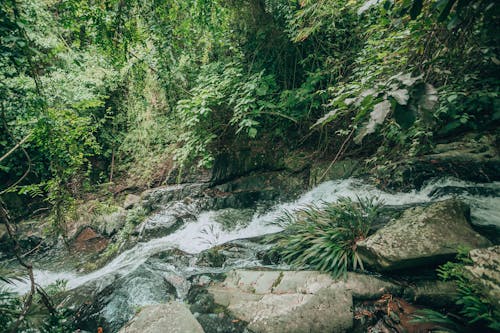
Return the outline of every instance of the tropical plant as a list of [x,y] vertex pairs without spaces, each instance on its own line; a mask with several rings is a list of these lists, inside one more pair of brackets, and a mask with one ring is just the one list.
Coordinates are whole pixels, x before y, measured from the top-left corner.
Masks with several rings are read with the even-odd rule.
[[357,251],[357,243],[367,237],[372,223],[379,213],[380,203],[373,198],[359,198],[355,201],[349,198],[340,198],[338,202],[324,204],[319,206],[311,205],[301,210],[287,213],[275,223],[283,227],[284,231],[270,237],[269,242],[276,242],[273,250],[281,255],[284,261],[298,267],[308,267],[322,271],[329,272],[336,278],[346,275],[348,270],[364,269],[363,263]]
[[437,273],[440,278],[445,281],[454,281],[457,285],[458,296],[456,300],[456,305],[460,308],[459,315],[450,314],[444,315],[438,312],[430,310],[422,311],[418,312],[415,317],[415,322],[430,322],[442,324],[457,332],[468,331],[463,329],[464,324],[478,331],[485,331],[488,329],[495,331],[500,331],[500,311],[494,303],[498,300],[492,300],[485,296],[483,289],[468,277],[465,266],[473,263],[468,254],[471,249],[463,248],[459,248],[455,261],[450,261],[442,265],[437,269]]

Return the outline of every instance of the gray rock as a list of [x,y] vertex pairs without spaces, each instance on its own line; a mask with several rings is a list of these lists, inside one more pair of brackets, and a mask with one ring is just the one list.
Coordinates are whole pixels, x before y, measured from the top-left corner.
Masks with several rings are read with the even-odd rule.
[[195,183],[193,184],[181,184],[158,187],[150,190],[144,191],[141,195],[142,202],[141,203],[148,211],[152,211],[164,208],[164,206],[173,201],[181,200],[188,197],[192,198],[200,196],[201,192],[209,186],[203,183]]
[[459,201],[452,199],[435,203],[426,207],[417,207],[406,210],[400,218],[393,220],[363,241],[358,242],[358,251],[364,262],[378,270],[383,271],[416,267],[423,265],[439,264],[453,257],[457,252],[458,246],[465,246],[471,248],[480,248],[490,246],[490,241],[477,233],[471,228],[467,218],[469,210],[467,205]]
[[312,271],[264,271],[236,270],[228,273],[226,280],[221,283],[216,283],[208,288],[209,293],[213,296],[215,302],[228,308],[232,315],[249,323],[247,328],[254,332],[272,333],[283,332],[344,332],[350,329],[353,323],[352,307],[353,303],[353,297],[362,298],[376,298],[384,293],[399,290],[399,287],[376,277],[353,273],[349,273],[346,280],[333,280],[330,275]]
[[358,160],[350,159],[343,159],[333,164],[329,161],[315,163],[311,166],[310,171],[309,185],[314,186],[324,181],[331,180],[345,179],[356,175],[362,172],[360,165],[361,164]]
[[165,236],[173,232],[183,225],[185,221],[191,220],[195,218],[195,214],[199,212],[199,207],[195,202],[173,201],[165,205],[163,209],[151,215],[142,222],[141,224],[136,227],[136,231],[140,236],[142,240],[147,240],[160,237]]
[[500,245],[496,245],[485,249],[476,249],[471,251],[470,254],[473,264],[465,267],[471,280],[481,286],[484,293],[496,308],[500,309]]
[[412,303],[431,306],[440,308],[454,305],[458,295],[457,287],[455,283],[450,281],[419,281],[405,289],[403,297]]
[[185,304],[175,301],[166,304],[156,305],[144,307],[128,324],[119,331],[119,333],[200,333],[204,333],[203,329],[196,319]]
[[123,204],[123,208],[125,209],[129,209],[133,207],[141,202],[141,197],[137,195],[132,194],[128,194],[125,199]]
[[412,159],[404,158],[397,163],[397,168],[401,171],[402,179],[398,179],[391,174],[392,179],[388,179],[389,185],[402,186],[407,185],[419,187],[427,180],[433,178],[450,176],[466,180],[478,182],[488,182],[500,180],[500,158],[498,148],[498,138],[494,135],[483,135],[470,133],[458,141],[454,140],[452,142],[437,144],[432,154],[417,157]]

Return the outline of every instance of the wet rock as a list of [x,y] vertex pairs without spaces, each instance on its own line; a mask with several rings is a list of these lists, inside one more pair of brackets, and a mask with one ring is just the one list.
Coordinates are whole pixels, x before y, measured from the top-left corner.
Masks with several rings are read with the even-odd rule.
[[187,299],[188,299],[190,305],[190,309],[202,326],[206,333],[250,333],[247,329],[247,323],[233,316],[222,306],[215,303],[213,297],[203,286],[196,284],[189,292]]
[[462,140],[445,143],[437,144],[433,153],[412,159],[399,162],[398,169],[402,171],[402,175],[401,184],[407,184],[413,186],[419,187],[427,180],[431,178],[451,176],[466,180],[478,182],[488,182],[500,180],[500,158],[495,136],[491,135],[478,135],[472,133],[464,137]]
[[204,183],[197,183],[191,184],[179,184],[160,187],[145,191],[141,195],[142,202],[141,203],[143,207],[149,211],[153,211],[159,209],[163,209],[169,202],[182,200],[188,197],[193,198],[199,197],[204,189],[205,189],[209,186]]
[[327,274],[311,271],[262,271],[237,270],[229,272],[224,282],[216,283],[208,288],[209,293],[213,296],[215,302],[226,307],[232,315],[248,323],[248,329],[255,332],[344,332],[352,327],[352,313],[353,297],[364,298],[370,298],[377,297],[388,291],[400,292],[401,288],[393,284],[379,279],[375,277],[352,273],[348,274],[347,280],[334,280]]
[[142,240],[148,240],[153,238],[157,238],[165,236],[175,231],[187,221],[195,219],[195,215],[200,209],[196,202],[173,201],[168,204],[160,211],[150,216],[141,223],[135,230]]
[[260,266],[262,263],[261,258],[263,253],[267,253],[272,246],[271,244],[262,244],[263,239],[255,239],[253,240],[236,240],[220,245],[211,248],[200,253],[196,264],[200,266],[215,267],[232,267],[240,265],[243,261],[249,264],[254,263],[255,266]]
[[197,261],[197,265],[201,266],[216,267],[222,267],[226,261],[226,257],[223,252],[222,254],[222,249],[217,246],[212,248],[201,253],[200,256],[199,260]]
[[318,185],[320,183],[328,180],[332,180],[345,179],[356,175],[356,174],[361,172],[360,161],[352,159],[343,159],[331,165],[331,161],[320,162],[314,163],[311,167],[310,172],[309,185],[312,186]]
[[125,225],[127,216],[127,212],[123,208],[119,208],[117,211],[107,214],[96,217],[95,222],[93,223],[96,227],[98,231],[106,235],[111,236],[115,234],[122,229]]
[[212,183],[216,184],[220,184],[248,174],[254,171],[263,170],[270,171],[283,169],[283,162],[284,152],[281,150],[277,151],[272,149],[270,150],[255,149],[255,147],[250,147],[248,148],[242,148],[238,150],[233,150],[220,153],[215,159],[212,174]]
[[465,268],[468,273],[470,279],[475,283],[480,286],[487,297],[496,308],[498,310],[500,307],[500,245],[495,246],[483,249],[476,249],[471,251],[469,255],[472,261],[472,265],[465,266]]
[[458,296],[457,286],[454,282],[448,281],[419,281],[405,288],[403,296],[404,298],[412,303],[429,306],[437,308],[452,307],[454,306]]
[[125,198],[123,205],[124,210],[125,209],[129,209],[132,208],[136,205],[138,205],[141,201],[141,197],[137,195],[133,194],[128,194]]
[[95,230],[89,227],[86,227],[80,231],[72,242],[72,247],[74,251],[79,252],[100,252],[104,250],[107,246],[109,244],[109,240],[96,232]]
[[114,275],[104,276],[100,279],[90,282],[70,291],[62,305],[76,309],[76,323],[79,328],[94,331],[100,326],[104,328],[104,332],[115,332],[132,318],[137,309],[143,306],[159,304],[176,299],[176,288],[168,281],[168,277],[162,270],[154,270],[151,265],[146,262],[138,267],[131,273],[120,276]]
[[364,262],[376,269],[382,271],[410,268],[425,265],[435,265],[452,258],[457,252],[457,248],[461,246],[472,248],[480,248],[490,246],[490,241],[477,233],[472,229],[468,221],[469,209],[467,205],[459,201],[453,199],[435,203],[427,207],[417,207],[406,210],[400,218],[393,220],[363,241],[358,242],[358,251]]
[[262,205],[267,201],[269,203],[277,199],[286,200],[296,198],[303,190],[307,188],[307,173],[292,174],[288,172],[278,171],[267,172],[252,174],[234,180],[226,183],[214,186],[204,192],[210,198],[206,203],[205,209],[221,209],[230,207],[233,208],[246,208],[254,206],[258,202]]
[[204,333],[204,330],[185,304],[175,301],[166,304],[147,306],[141,309],[129,323],[118,332],[121,333],[142,333],[146,332],[151,333]]

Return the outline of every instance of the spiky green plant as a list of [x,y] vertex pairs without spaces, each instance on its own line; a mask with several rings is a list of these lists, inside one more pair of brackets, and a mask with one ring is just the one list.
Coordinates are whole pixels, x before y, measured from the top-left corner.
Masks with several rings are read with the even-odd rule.
[[357,202],[349,198],[341,198],[335,203],[323,204],[319,206],[311,205],[293,213],[288,213],[276,223],[285,228],[284,232],[272,236],[269,241],[276,242],[274,249],[281,255],[284,261],[298,267],[306,267],[332,273],[335,278],[346,275],[348,270],[364,269],[362,261],[357,251],[357,243],[367,237],[371,225],[374,219],[378,214],[380,205],[375,198],[358,198]]

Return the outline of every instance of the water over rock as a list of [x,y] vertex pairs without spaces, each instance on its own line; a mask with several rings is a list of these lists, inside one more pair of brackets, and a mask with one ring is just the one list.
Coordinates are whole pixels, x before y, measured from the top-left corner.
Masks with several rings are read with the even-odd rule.
[[78,328],[95,331],[99,325],[107,331],[115,332],[131,319],[138,307],[149,305],[160,304],[177,298],[174,274],[152,267],[153,263],[146,261],[130,273],[122,276],[105,276],[97,280],[91,281],[69,292],[62,304],[66,307],[74,309],[77,315]]
[[457,252],[458,247],[463,246],[471,248],[481,248],[491,245],[490,241],[477,233],[472,229],[468,221],[469,207],[461,201],[451,199],[435,203],[427,207],[416,207],[406,210],[400,218],[393,220],[363,241],[358,242],[358,250],[364,262],[376,269],[382,271],[410,268],[426,265],[435,265],[452,258]]
[[204,333],[203,329],[196,319],[185,304],[175,301],[164,304],[148,306],[141,309],[129,323],[118,332],[120,333],[200,333]]

